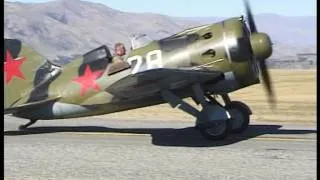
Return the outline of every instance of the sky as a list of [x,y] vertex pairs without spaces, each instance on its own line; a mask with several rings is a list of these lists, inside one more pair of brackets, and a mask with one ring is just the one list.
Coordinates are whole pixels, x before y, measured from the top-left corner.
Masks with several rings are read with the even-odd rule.
[[[242,0],[86,0],[93,2],[101,3],[111,8],[127,12],[135,12],[139,13],[148,12],[157,13],[171,16],[182,17],[210,17],[217,16],[224,17],[239,16],[244,13],[244,8]],[[290,16],[316,16],[316,0],[251,0],[250,3],[253,13],[254,14],[269,13],[273,13],[281,15]],[[16,1],[28,3],[31,2],[35,3],[40,2],[45,2],[53,0],[6,0],[9,1]]]

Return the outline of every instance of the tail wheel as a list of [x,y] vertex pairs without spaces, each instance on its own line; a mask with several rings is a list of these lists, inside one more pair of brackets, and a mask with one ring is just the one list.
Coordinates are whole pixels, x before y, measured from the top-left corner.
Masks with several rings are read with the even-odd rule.
[[246,105],[240,102],[236,101],[232,101],[225,107],[228,111],[229,112],[232,119],[231,121],[232,125],[232,132],[235,133],[241,133],[247,129],[249,125],[250,118],[250,114],[248,110]]

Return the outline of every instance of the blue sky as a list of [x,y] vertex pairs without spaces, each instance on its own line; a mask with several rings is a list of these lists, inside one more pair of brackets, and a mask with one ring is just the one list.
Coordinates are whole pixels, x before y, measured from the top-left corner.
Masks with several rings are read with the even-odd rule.
[[[86,0],[88,1],[101,3],[106,5],[114,9],[129,12],[150,12],[163,14],[171,16],[186,17],[204,17],[221,16],[223,17],[238,16],[244,13],[243,3],[242,0]],[[251,0],[250,3],[254,14],[267,13],[275,13],[280,15],[291,16],[316,16],[316,0]],[[10,0],[8,1],[31,2],[46,2],[50,0]]]

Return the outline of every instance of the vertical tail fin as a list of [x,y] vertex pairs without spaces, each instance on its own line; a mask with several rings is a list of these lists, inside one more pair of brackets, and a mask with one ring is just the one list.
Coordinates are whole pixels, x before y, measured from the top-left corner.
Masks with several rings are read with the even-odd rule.
[[[38,53],[18,40],[16,39],[5,39],[4,44],[5,61],[4,64],[4,105],[5,111],[19,105],[29,102],[29,96],[39,80],[39,69],[47,63],[48,61]],[[42,76],[46,76],[42,72]]]

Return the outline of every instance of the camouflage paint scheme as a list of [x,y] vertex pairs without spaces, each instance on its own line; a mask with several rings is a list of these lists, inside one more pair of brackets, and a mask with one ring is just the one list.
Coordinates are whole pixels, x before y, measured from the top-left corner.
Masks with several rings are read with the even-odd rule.
[[253,53],[258,58],[268,58],[272,52],[270,39],[265,33],[250,34],[241,16],[213,24],[192,28],[163,39],[151,42],[145,46],[131,50],[126,59],[131,65],[110,74],[109,69],[112,65],[112,57],[107,46],[102,46],[89,52],[81,57],[75,59],[67,65],[59,67],[48,61],[29,47],[13,39],[5,39],[5,50],[6,54],[4,90],[5,104],[5,113],[11,113],[15,116],[30,119],[50,119],[69,118],[105,114],[154,105],[162,103],[166,103],[160,94],[160,90],[170,90],[182,98],[194,96],[190,87],[195,83],[200,83],[206,92],[213,94],[224,94],[259,83],[257,61],[252,58]]

